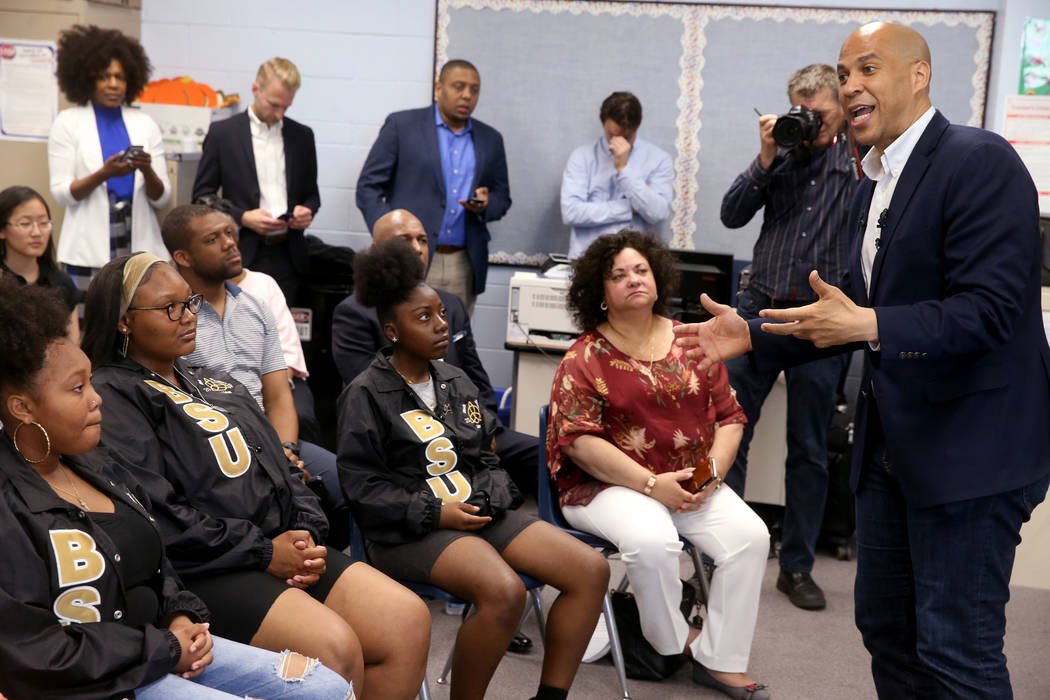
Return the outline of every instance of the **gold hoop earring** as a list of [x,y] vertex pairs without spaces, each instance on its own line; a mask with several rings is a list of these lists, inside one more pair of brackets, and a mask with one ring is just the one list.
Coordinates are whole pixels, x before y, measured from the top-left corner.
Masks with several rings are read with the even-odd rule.
[[124,333],[123,336],[122,346],[119,350],[120,355],[126,359],[129,342],[130,333]]
[[[42,462],[50,456],[51,450],[51,445],[49,436],[45,428],[36,421],[28,423],[20,423],[15,429],[11,438],[15,448],[25,461],[30,464],[37,464]],[[30,425],[34,426],[40,430],[44,437],[46,442],[46,453],[40,458],[35,460],[28,458],[18,444],[17,439],[18,432],[26,425]]]
[[605,301],[603,300],[600,304],[600,309],[603,311],[607,311],[608,307]]

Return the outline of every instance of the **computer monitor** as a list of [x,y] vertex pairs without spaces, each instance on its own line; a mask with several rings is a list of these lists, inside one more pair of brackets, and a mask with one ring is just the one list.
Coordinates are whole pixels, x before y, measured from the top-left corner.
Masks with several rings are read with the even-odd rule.
[[733,255],[683,250],[672,250],[680,276],[680,283],[675,297],[670,302],[672,317],[684,322],[702,321],[711,316],[700,305],[700,295],[705,292],[713,299],[722,303],[729,303],[732,287]]

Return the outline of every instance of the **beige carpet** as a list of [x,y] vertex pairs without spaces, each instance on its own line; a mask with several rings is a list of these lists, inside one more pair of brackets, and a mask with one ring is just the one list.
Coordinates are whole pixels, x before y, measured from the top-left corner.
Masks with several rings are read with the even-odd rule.
[[[825,611],[808,612],[797,609],[774,586],[777,573],[777,562],[770,560],[765,574],[758,625],[751,655],[751,674],[757,679],[768,684],[775,700],[867,700],[876,698],[869,670],[869,660],[853,622],[852,585],[856,563],[838,561],[829,557],[818,557],[813,576],[824,589],[829,603]],[[1050,591],[1017,587],[1009,604],[1006,647],[1016,700],[1047,700],[1050,696]],[[535,647],[528,655],[505,654],[486,697],[492,700],[528,700],[536,690],[542,659],[542,645],[535,623],[530,619],[524,631],[534,638]],[[448,700],[448,688],[435,682],[458,630],[459,618],[443,614],[444,603],[431,602],[433,628],[428,677],[433,700]],[[631,697],[637,700],[718,699],[726,696],[692,684],[687,666],[662,683],[627,680]],[[596,663],[582,666],[569,698],[608,700],[620,699],[620,688],[609,657]],[[613,580],[617,582],[622,574],[622,564],[613,560]],[[544,597],[548,607],[554,593],[547,588]],[[683,555],[683,573],[689,575],[691,568]]]

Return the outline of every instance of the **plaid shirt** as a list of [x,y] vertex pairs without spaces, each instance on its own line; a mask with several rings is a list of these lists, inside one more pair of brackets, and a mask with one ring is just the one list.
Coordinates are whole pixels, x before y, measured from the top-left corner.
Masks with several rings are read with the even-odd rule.
[[769,169],[762,168],[756,159],[736,179],[722,200],[721,222],[730,229],[745,226],[760,208],[765,208],[762,228],[754,249],[750,284],[758,291],[776,300],[814,300],[816,296],[808,284],[809,271],[816,268],[825,281],[838,286],[847,268],[850,242],[846,227],[850,200],[857,182],[852,173],[849,140],[840,136],[835,144],[807,159],[802,158],[794,151],[778,153]]

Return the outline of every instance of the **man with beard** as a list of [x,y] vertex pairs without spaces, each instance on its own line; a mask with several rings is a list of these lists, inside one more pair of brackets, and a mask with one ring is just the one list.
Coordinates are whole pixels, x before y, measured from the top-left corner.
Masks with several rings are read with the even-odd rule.
[[227,281],[242,272],[242,260],[238,245],[238,231],[230,216],[204,205],[186,205],[175,208],[165,218],[161,228],[164,242],[178,270],[194,292],[203,294],[205,300],[198,315],[196,349],[185,358],[191,366],[202,366],[227,372],[244,385],[256,400],[279,435],[290,463],[305,468],[310,475],[321,478],[330,499],[324,506],[339,507],[343,505],[342,491],[339,486],[334,454],[315,444],[299,440],[299,424],[276,321],[266,304]]

